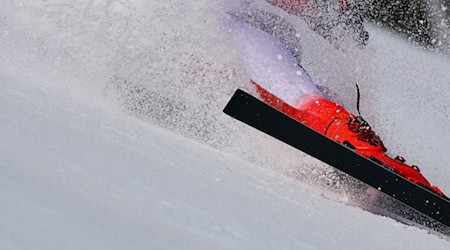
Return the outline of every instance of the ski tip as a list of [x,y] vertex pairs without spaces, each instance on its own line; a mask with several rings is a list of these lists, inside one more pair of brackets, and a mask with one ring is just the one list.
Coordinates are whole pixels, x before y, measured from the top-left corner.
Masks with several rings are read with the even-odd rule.
[[226,114],[232,117],[233,117],[233,114],[236,109],[239,109],[242,99],[247,99],[249,96],[249,94],[244,91],[240,89],[237,89],[231,98],[228,102],[223,111]]

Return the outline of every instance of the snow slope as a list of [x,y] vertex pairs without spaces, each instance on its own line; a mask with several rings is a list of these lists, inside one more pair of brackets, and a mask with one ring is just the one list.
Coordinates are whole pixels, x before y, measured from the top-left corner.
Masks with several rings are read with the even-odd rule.
[[[348,204],[346,194],[330,195],[328,189],[311,185],[315,178],[328,178],[328,167],[232,120],[219,112],[235,87],[245,87],[248,80],[240,68],[231,48],[223,42],[223,35],[205,1],[188,2],[176,0],[161,2],[149,1],[55,1],[38,2],[26,1],[1,1],[0,20],[0,222],[0,249],[336,249],[447,249],[450,245],[447,240],[423,230],[363,210]],[[426,176],[444,190],[450,190],[446,149],[448,138],[448,107],[448,58],[418,49],[388,33],[373,27],[371,45],[359,55],[337,52],[325,42],[316,42],[316,50],[306,50],[304,56],[305,66],[314,78],[345,93],[353,92],[353,81],[345,82],[353,72],[363,87],[363,108],[373,120],[375,126],[390,148],[422,166]],[[172,112],[180,116],[155,119],[166,112],[165,107],[137,115],[119,105],[110,97],[109,82],[117,77],[145,85],[160,94],[154,97],[174,105]],[[347,105],[352,105],[352,94],[342,97]],[[411,117],[420,118],[412,125]],[[305,37],[305,47],[311,42]],[[436,84],[421,85],[426,81]]]
[[63,94],[57,95],[34,80],[2,73],[0,101],[2,141],[1,146],[1,205],[0,248],[5,249],[246,249],[386,249],[415,248],[448,249],[449,242],[420,229],[401,224],[391,219],[375,215],[358,208],[323,197],[321,190],[313,189],[283,175],[260,167],[117,112],[72,100]]

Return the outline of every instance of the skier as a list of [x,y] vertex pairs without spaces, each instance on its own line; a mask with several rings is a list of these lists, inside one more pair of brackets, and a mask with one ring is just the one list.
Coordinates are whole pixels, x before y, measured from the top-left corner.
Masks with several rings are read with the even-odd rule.
[[339,48],[339,41],[348,37],[349,37],[355,41],[360,45],[366,45],[368,41],[369,35],[365,28],[364,28],[362,15],[359,7],[354,4],[349,4],[348,0],[273,0],[265,0],[273,5],[281,8],[288,12],[288,13],[302,17],[311,28]]
[[[422,175],[419,168],[413,165],[407,165],[403,157],[399,156],[392,158],[387,155],[387,150],[380,138],[373,131],[369,124],[359,115],[353,115],[335,102],[314,83],[300,63],[299,42],[295,38],[297,34],[290,24],[281,18],[263,11],[253,11],[245,10],[231,15],[226,21],[230,36],[240,56],[242,64],[251,78],[252,83],[263,100],[273,107],[331,139],[343,144],[352,149],[357,153],[387,167],[409,180],[441,196],[447,198],[438,187],[431,185],[427,179]],[[359,102],[359,89],[358,91],[358,104]]]

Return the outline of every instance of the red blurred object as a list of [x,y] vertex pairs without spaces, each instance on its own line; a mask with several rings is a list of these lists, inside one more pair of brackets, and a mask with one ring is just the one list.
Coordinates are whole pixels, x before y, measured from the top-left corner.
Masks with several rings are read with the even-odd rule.
[[[314,8],[317,8],[317,4],[314,4],[312,1],[308,0],[271,0],[273,1],[269,1],[274,5],[283,9],[289,13],[291,14],[298,15],[306,15],[311,12]],[[340,7],[341,11],[343,11],[347,10],[349,5],[348,0],[339,0]]]
[[308,0],[275,0],[270,2],[272,3],[272,4],[283,9],[289,13],[291,14],[298,15],[302,14],[306,12],[306,10],[310,8],[310,5]]
[[340,4],[341,8],[342,11],[348,9],[348,4],[349,6],[348,0],[340,0]]
[[311,96],[297,108],[292,107],[254,82],[252,82],[255,86],[263,101],[271,106],[329,138],[334,141],[344,144],[353,149],[357,153],[370,159],[378,163],[386,166],[405,178],[438,194],[445,197],[444,193],[437,186],[432,186],[429,182],[420,172],[419,167],[412,165],[407,165],[403,157],[399,156],[392,158],[386,154],[387,150],[380,139],[372,130],[368,123],[363,119],[350,113],[341,106],[331,101],[320,96]]

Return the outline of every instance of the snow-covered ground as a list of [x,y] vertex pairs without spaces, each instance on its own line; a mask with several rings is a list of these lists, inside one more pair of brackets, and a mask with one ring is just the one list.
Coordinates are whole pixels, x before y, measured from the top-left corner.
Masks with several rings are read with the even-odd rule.
[[[329,195],[333,191],[290,176],[294,172],[303,175],[326,172],[327,166],[240,124],[220,113],[231,91],[246,80],[229,48],[223,44],[212,13],[208,16],[203,0],[194,3],[173,0],[162,3],[139,1],[0,1],[4,8],[0,12],[0,249],[343,249],[449,249],[450,243],[445,238],[350,205],[343,194]],[[324,42],[314,58],[312,49],[305,52],[304,62],[314,78],[331,85],[333,79],[345,94],[353,89],[353,81],[345,87],[345,76],[353,72],[362,76],[363,109],[390,149],[422,167],[426,177],[450,193],[449,155],[445,153],[449,138],[449,72],[450,58],[425,51],[375,27],[371,27],[371,43],[356,60],[345,53],[323,60],[323,55],[336,53]],[[152,120],[154,114],[136,116],[111,99],[108,82],[118,76],[137,82],[147,81],[151,89],[166,94],[165,102],[179,98],[184,109],[173,109],[188,121],[176,125],[169,119]],[[343,60],[356,61],[342,68],[337,64]],[[328,72],[321,74],[320,62],[330,67]],[[187,86],[177,95],[169,95],[180,86]],[[350,106],[353,92],[342,99]],[[197,120],[199,128],[192,127]]]
[[264,169],[245,161],[122,114],[110,112],[51,93],[32,79],[2,74],[0,100],[2,141],[1,146],[1,208],[0,245],[2,249],[291,249],[382,249],[419,248],[448,249],[449,242],[427,232],[331,199],[325,198],[321,192],[278,173]]

